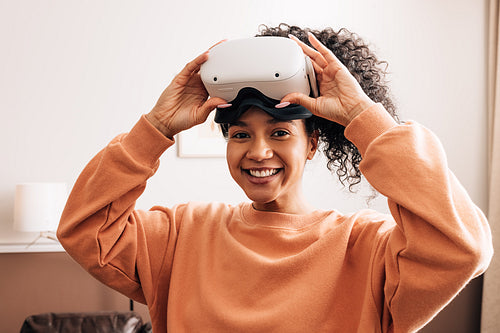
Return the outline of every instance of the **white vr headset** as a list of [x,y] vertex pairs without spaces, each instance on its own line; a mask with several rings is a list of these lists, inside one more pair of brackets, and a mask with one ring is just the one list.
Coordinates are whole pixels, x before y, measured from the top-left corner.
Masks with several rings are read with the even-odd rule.
[[312,115],[307,109],[298,105],[293,105],[280,109],[273,108],[284,96],[292,92],[299,92],[314,97],[319,95],[314,69],[310,59],[303,52],[296,42],[284,37],[265,36],[231,40],[214,46],[210,51],[208,60],[201,66],[200,73],[202,81],[210,96],[223,98],[233,105],[229,108],[218,109],[214,120],[219,123],[226,123],[234,121],[252,106],[257,106],[278,119],[303,119]]

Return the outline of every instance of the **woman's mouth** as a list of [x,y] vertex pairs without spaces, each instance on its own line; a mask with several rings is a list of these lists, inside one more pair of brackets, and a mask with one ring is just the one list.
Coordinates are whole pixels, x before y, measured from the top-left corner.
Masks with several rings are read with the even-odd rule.
[[266,184],[273,181],[283,169],[281,168],[255,168],[251,169],[243,169],[243,170],[248,176],[248,180],[252,183],[257,185],[261,185]]
[[249,169],[245,170],[247,173],[253,177],[259,178],[263,178],[272,176],[278,173],[281,169],[275,168],[271,169]]

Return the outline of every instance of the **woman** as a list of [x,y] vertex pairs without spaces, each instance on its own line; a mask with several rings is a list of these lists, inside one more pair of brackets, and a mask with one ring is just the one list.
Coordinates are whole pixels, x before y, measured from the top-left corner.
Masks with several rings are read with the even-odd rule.
[[[306,31],[292,26],[266,29],[263,34],[279,35],[291,33],[303,40],[292,37],[312,59],[322,96],[314,98],[295,93],[288,94],[276,107],[286,107],[290,103],[302,104],[316,116],[305,120],[280,121],[257,107],[250,108],[238,120],[223,126],[227,132],[227,161],[231,175],[252,201],[238,205],[190,203],[171,208],[155,207],[149,212],[134,210],[134,204],[158,166],[158,157],[173,144],[173,135],[204,121],[215,107],[227,107],[227,101],[208,97],[198,74],[201,64],[209,58],[209,50],[189,63],[164,91],[153,110],[139,121],[129,133],[119,136],[94,158],[84,170],[75,185],[62,217],[58,232],[59,239],[68,252],[95,277],[131,298],[149,306],[154,332],[333,332],[413,332],[422,327],[470,281],[486,269],[492,254],[490,231],[485,218],[447,167],[445,156],[438,139],[425,128],[411,121],[400,126],[387,111],[393,111],[387,92],[370,63],[375,64],[371,54],[346,32],[336,33],[328,29],[307,36]],[[360,169],[373,187],[387,197],[392,217],[369,210],[345,216],[336,210],[328,211],[317,210],[302,196],[301,181],[304,164],[314,155],[321,140],[327,156],[341,178],[353,185],[359,180]],[[347,61],[359,49],[365,62]],[[335,50],[349,68],[314,36]]]

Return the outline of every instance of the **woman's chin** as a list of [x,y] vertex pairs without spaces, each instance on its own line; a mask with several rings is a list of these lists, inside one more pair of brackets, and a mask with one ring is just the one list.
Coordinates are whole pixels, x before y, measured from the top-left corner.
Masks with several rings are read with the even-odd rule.
[[267,194],[250,193],[246,193],[247,197],[254,203],[254,206],[261,206],[272,205],[275,200],[276,200],[275,196],[274,196]]

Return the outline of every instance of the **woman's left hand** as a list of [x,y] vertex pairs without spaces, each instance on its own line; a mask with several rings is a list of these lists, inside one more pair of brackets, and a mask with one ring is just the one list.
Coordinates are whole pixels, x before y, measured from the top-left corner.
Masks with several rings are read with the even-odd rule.
[[292,93],[285,96],[281,101],[282,103],[287,102],[303,105],[314,114],[346,126],[358,115],[363,111],[375,104],[364,92],[357,81],[348,70],[329,49],[316,39],[314,35],[310,33],[309,40],[314,49],[305,44],[292,35],[290,38],[297,42],[305,54],[311,58],[319,85],[320,95],[316,99],[300,93]]

